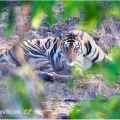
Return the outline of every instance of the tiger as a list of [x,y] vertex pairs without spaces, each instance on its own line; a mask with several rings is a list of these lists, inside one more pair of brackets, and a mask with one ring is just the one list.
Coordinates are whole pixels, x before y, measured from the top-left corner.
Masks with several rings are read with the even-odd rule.
[[[62,33],[60,36],[56,37],[53,37],[53,36],[43,39],[35,39],[23,41],[23,42],[15,46],[6,52],[7,60],[11,62],[11,65],[20,66],[21,64],[19,60],[19,56],[17,52],[16,53],[16,48],[19,48],[22,52],[23,57],[26,62],[30,65],[35,75],[36,75],[45,80],[52,81],[56,80],[65,81],[69,80],[74,79],[74,76],[70,74],[62,75],[58,73],[61,71],[66,71],[70,73],[73,66],[78,66],[83,69],[81,70],[86,70],[90,68],[93,64],[98,62],[101,61],[108,61],[109,63],[110,58],[105,54],[95,42],[93,38],[87,33],[83,31],[79,30],[72,30],[66,33]],[[89,63],[88,65],[86,64]]]

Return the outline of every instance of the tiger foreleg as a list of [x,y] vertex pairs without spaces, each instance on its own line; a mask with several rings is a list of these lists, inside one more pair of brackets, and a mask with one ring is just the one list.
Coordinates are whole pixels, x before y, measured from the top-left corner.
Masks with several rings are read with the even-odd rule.
[[53,75],[55,79],[56,80],[62,82],[66,82],[70,80],[73,80],[74,79],[73,75],[61,75],[54,73],[53,74]]
[[34,71],[35,75],[36,75],[40,78],[44,80],[51,81],[52,82],[56,80],[56,81],[65,82],[69,80],[73,80],[75,78],[71,75],[61,75],[57,74],[54,72],[49,73],[40,71],[39,70],[35,70],[37,71]]

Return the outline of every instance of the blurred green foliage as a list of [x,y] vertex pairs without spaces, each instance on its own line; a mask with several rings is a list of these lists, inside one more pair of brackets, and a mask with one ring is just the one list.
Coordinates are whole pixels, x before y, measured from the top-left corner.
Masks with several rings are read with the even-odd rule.
[[27,89],[27,84],[26,86],[25,80],[17,76],[13,76],[11,79],[11,83],[14,83],[12,84],[11,85],[11,89],[12,87],[11,93],[12,91],[13,95],[15,98],[14,97],[15,101],[16,101],[21,105],[22,109],[27,109],[34,108],[30,105],[32,105],[30,101],[30,97],[29,99],[30,94]]
[[53,9],[54,4],[55,6],[55,1],[31,1],[31,5],[32,9],[31,7],[32,11],[31,9],[32,23],[33,27],[37,27],[40,26],[40,22],[42,22],[40,20],[44,19],[42,17],[46,16],[44,15],[47,14],[47,22],[48,20],[50,24],[55,22],[54,14]]
[[[110,98],[109,99],[101,96],[97,96],[95,99],[91,100],[87,100],[83,101],[76,105],[74,107],[70,113],[69,115],[71,119],[120,119],[120,97],[118,96]],[[113,59],[108,63],[104,63],[104,62],[94,64],[91,68],[86,71],[83,71],[83,76],[84,80],[89,80],[90,78],[93,74],[99,76],[99,79],[102,80],[109,82],[111,84],[115,84],[116,81],[120,80],[120,48],[119,46],[115,46],[115,47],[111,49],[110,54],[109,56]],[[76,72],[74,73],[79,75],[79,72]]]
[[1,13],[3,8],[5,7],[7,2],[5,1],[0,1],[0,13]]
[[75,78],[79,78],[79,77],[83,76],[82,69],[79,67],[75,65],[75,66],[72,67],[71,73]]
[[5,32],[4,33],[6,37],[8,37],[12,35],[12,30],[14,22],[14,17],[15,19],[14,14],[14,9],[15,8],[11,7],[9,9],[8,21],[7,25],[5,29]]
[[[8,80],[10,81],[9,84],[9,88],[10,96],[7,92],[8,96],[6,96],[6,100],[2,100],[0,101],[0,105],[3,110],[10,109],[12,110],[13,107],[14,110],[18,110],[18,109],[22,111],[23,113],[25,110],[29,110],[32,109],[29,115],[28,113],[26,116],[31,117],[33,117],[34,114],[32,110],[33,110],[35,106],[33,105],[35,105],[33,101],[31,99],[31,94],[28,90],[27,88],[28,84],[27,85],[26,80],[22,79],[21,77],[17,76],[13,75],[15,76],[10,76],[12,77]],[[4,117],[5,118],[17,118],[14,115],[16,114],[9,114]]]
[[62,15],[62,18],[66,20],[71,17],[75,16],[76,14],[76,16],[82,12],[84,16],[83,15],[83,20],[78,24],[78,28],[83,29],[88,31],[89,29],[92,30],[90,29],[95,29],[100,23],[104,18],[108,18],[112,15],[116,17],[116,18],[120,18],[119,16],[120,16],[119,8],[120,2],[118,1],[65,1],[63,2],[64,7],[64,11]]
[[[63,1],[63,7],[64,9],[62,13],[61,12],[62,21],[64,22],[70,18],[73,17],[78,16],[82,17],[80,15],[81,11],[83,14],[83,20],[80,21],[77,27],[80,29],[84,29],[84,30],[88,31],[92,29],[95,29],[100,23],[104,18],[109,18],[110,16],[114,16],[119,19],[120,19],[120,10],[119,5],[120,7],[120,1]],[[41,24],[42,20],[47,16],[46,20],[50,23],[48,24],[52,24],[56,22],[55,13],[53,9],[56,4],[59,1],[54,1],[55,0],[51,1],[20,1],[21,5],[27,4],[29,3],[31,7],[32,27],[38,28]],[[11,29],[10,24],[14,23],[13,22],[14,15],[13,12],[8,13],[10,14],[10,17],[8,23],[8,28],[7,30]],[[7,2],[5,1],[0,1],[0,13],[1,13],[3,8],[6,6]]]
[[79,103],[75,105],[73,109],[70,113],[69,115],[71,119],[119,119],[120,117],[120,97],[115,97],[108,99],[101,96],[99,96],[95,99],[91,100],[86,100]]
[[119,63],[120,59],[120,47],[118,46],[114,46],[116,47],[111,48],[109,55],[112,59],[108,62],[106,61],[105,63],[104,61],[99,63],[94,64],[91,68],[85,71],[83,71],[83,74],[85,79],[89,79],[92,74],[96,74],[99,75],[100,79],[103,80],[101,79],[105,80],[109,80],[111,82],[109,83],[114,83],[119,79],[120,75],[120,61]]
[[[83,18],[84,20],[79,22],[78,26],[82,29],[89,30],[87,29],[92,29],[96,28],[97,25],[99,25],[103,18],[107,18],[113,15],[117,18],[119,18],[120,14],[119,9],[120,2],[118,1],[85,1],[63,1],[64,10],[63,11],[61,14],[63,22],[64,22],[70,18],[72,17],[79,16],[79,15],[81,11],[84,15]],[[55,23],[55,18],[53,8],[56,3],[56,1],[33,1],[31,2],[32,6],[32,12],[33,24],[36,21],[40,21],[40,17],[43,17],[40,14],[41,12],[47,14],[47,21],[51,24]]]

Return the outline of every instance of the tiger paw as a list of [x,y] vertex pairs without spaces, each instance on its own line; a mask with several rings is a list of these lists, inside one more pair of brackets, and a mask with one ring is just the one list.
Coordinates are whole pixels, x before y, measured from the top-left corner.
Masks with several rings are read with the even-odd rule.
[[33,72],[35,73],[35,75],[44,80],[48,81],[53,82],[55,79],[53,75],[54,74],[44,72],[37,70]]
[[44,75],[44,79],[47,81],[54,82],[55,78],[52,74],[48,73]]

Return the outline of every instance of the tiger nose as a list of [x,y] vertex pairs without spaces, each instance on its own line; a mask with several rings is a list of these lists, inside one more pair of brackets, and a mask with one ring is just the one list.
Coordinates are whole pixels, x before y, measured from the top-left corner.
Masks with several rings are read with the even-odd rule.
[[72,60],[68,60],[70,61],[71,64],[72,62]]

